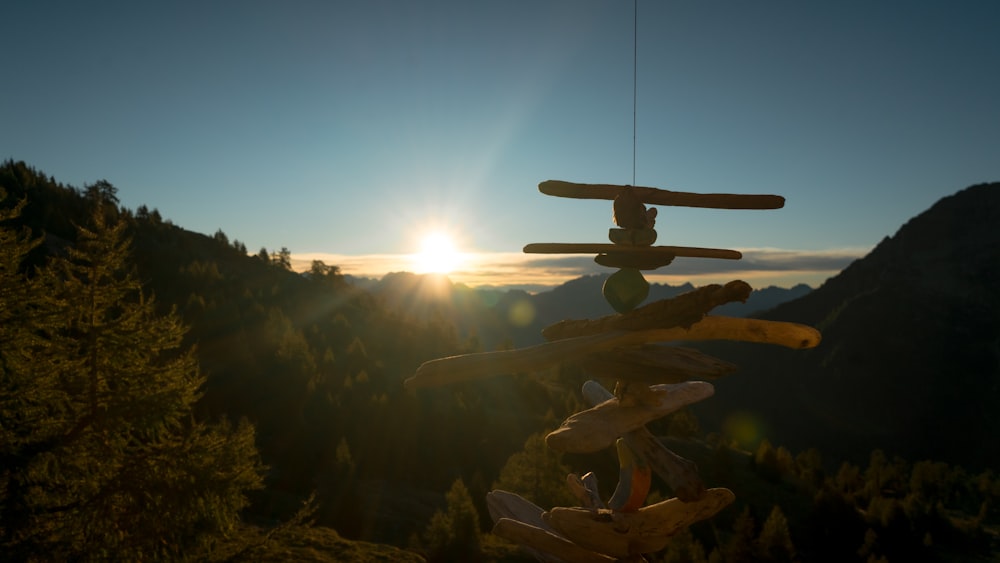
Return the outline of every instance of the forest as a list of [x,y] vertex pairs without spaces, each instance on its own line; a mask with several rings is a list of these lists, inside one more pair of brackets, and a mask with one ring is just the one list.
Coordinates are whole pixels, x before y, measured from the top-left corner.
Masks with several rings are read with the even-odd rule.
[[[541,376],[518,374],[434,390],[406,391],[401,383],[427,359],[483,350],[478,334],[462,330],[431,302],[414,313],[350,283],[337,266],[315,261],[305,273],[292,272],[289,249],[251,251],[221,230],[210,236],[188,231],[144,206],[131,211],[120,204],[116,187],[103,180],[80,188],[65,185],[24,163],[9,160],[0,165],[0,550],[6,559],[21,561],[78,560],[315,560],[533,561],[519,548],[493,536],[484,496],[492,489],[513,490],[543,507],[572,505],[565,474],[594,470],[603,486],[613,486],[618,467],[615,457],[559,455],[544,447],[543,435],[585,404],[578,390],[584,376],[570,366]],[[989,561],[998,554],[1000,478],[992,469],[968,469],[939,460],[906,459],[886,453],[891,446],[857,454],[868,462],[854,463],[809,447],[797,452],[763,438],[750,446],[725,432],[705,431],[693,411],[683,410],[650,428],[675,451],[698,463],[706,485],[731,488],[738,500],[716,517],[676,536],[652,561]],[[654,482],[654,499],[673,496],[664,484]]]

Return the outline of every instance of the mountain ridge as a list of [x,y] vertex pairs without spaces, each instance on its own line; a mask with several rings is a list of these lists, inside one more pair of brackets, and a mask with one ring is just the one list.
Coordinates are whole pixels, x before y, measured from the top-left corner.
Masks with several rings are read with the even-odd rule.
[[[529,346],[543,342],[542,328],[566,319],[596,318],[616,313],[602,296],[602,285],[610,274],[593,274],[575,278],[544,292],[532,293],[516,289],[506,290],[474,288],[450,282],[446,276],[439,274],[415,274],[407,272],[389,273],[379,280],[370,280],[362,286],[386,305],[421,319],[437,316],[449,319],[462,334],[479,339],[484,349],[490,350],[502,345]],[[746,302],[730,303],[717,308],[713,313],[741,317],[772,308],[776,305],[806,294],[813,289],[803,283],[790,288],[771,286],[753,291]],[[671,298],[696,288],[690,283],[675,286],[653,283],[646,303]]]
[[755,417],[770,441],[794,448],[817,447],[838,457],[883,447],[910,459],[943,459],[970,467],[993,467],[1000,462],[1000,448],[993,439],[1000,427],[1000,371],[1000,249],[1000,183],[977,184],[944,198],[900,227],[898,231],[815,290],[759,315],[763,318],[807,324],[822,330],[824,340],[815,350],[792,352],[732,343],[716,343],[705,348],[742,366],[740,372],[718,382],[716,397],[695,409],[713,428],[725,428],[728,413],[738,409]]

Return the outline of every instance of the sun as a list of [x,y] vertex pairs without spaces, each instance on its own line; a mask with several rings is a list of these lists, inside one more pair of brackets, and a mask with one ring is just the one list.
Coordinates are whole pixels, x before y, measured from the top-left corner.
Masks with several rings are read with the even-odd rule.
[[426,234],[421,240],[420,251],[414,257],[416,264],[417,273],[434,273],[447,274],[455,270],[461,262],[461,255],[457,250],[451,237],[445,233],[437,231]]

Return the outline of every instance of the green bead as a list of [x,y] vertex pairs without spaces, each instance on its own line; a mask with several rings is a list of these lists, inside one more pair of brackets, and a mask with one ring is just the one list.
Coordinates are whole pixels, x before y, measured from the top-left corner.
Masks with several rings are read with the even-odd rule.
[[650,289],[649,285],[639,270],[634,268],[623,268],[613,274],[605,281],[602,291],[605,298],[612,307],[619,313],[626,313],[632,310],[642,303],[647,297]]

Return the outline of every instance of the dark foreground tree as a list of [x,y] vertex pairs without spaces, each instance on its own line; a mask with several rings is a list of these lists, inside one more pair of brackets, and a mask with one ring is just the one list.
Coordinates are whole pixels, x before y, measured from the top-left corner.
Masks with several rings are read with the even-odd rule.
[[76,244],[61,250],[48,266],[34,275],[10,270],[32,243],[4,230],[4,239],[14,238],[22,243],[2,246],[4,286],[21,288],[1,293],[0,315],[16,309],[24,314],[3,329],[4,348],[0,351],[0,433],[0,550],[16,559],[80,560],[95,559],[138,560],[168,558],[206,558],[214,545],[236,529],[240,511],[246,504],[245,491],[261,487],[261,467],[254,445],[253,428],[248,424],[207,424],[195,420],[192,411],[204,381],[192,351],[181,349],[185,329],[175,314],[158,315],[128,265],[129,242],[124,221],[106,224],[106,214],[96,209],[90,227],[78,227]]

